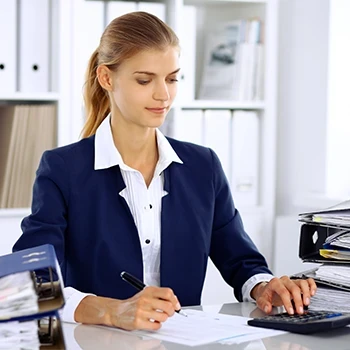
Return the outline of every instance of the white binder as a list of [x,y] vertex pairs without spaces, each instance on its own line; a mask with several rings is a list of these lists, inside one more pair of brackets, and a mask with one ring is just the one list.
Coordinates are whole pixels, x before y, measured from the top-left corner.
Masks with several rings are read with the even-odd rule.
[[136,2],[116,1],[110,1],[108,2],[107,3],[107,25],[114,19],[127,13],[136,11],[137,9]]
[[28,93],[39,92],[48,92],[50,84],[49,65],[50,60],[49,39],[50,30],[49,25],[50,21],[49,0],[22,0],[18,2],[20,7],[19,26],[19,54],[18,56],[20,60],[19,65],[19,91]]
[[259,119],[257,113],[253,111],[241,111],[234,111],[232,121],[232,168],[231,187],[234,201],[238,208],[241,207],[254,206],[258,205],[258,186],[259,164]]
[[162,20],[162,21],[166,22],[166,8],[165,4],[153,2],[146,2],[140,1],[139,3],[138,1],[137,9],[138,11],[142,11],[150,13],[156,16]]
[[173,130],[172,134],[174,138],[183,141],[185,141],[201,145],[203,145],[203,114],[202,110],[183,110],[177,114],[173,121]]
[[218,155],[227,178],[230,179],[231,169],[230,157],[231,129],[231,112],[228,110],[206,110],[204,114],[204,145],[214,150],[217,155]]
[[73,91],[73,101],[75,101],[72,112],[74,116],[71,126],[74,137],[79,137],[79,134],[84,124],[83,94],[85,81],[86,72],[90,58],[99,45],[101,36],[104,29],[104,3],[101,1],[71,1],[74,13],[79,14],[75,16],[75,19],[73,24],[74,44],[74,49],[73,66],[72,71],[74,76],[73,79],[74,84]]
[[0,33],[4,36],[0,46],[0,93],[4,93],[8,94],[16,92],[16,32],[17,28],[16,23],[16,0],[0,0]]
[[183,21],[187,25],[180,28],[179,36],[181,49],[180,60],[180,66],[181,70],[179,75],[180,75],[178,94],[179,94],[180,101],[193,101],[195,98],[195,83],[196,61],[196,6],[186,5],[183,8],[183,14],[184,18]]

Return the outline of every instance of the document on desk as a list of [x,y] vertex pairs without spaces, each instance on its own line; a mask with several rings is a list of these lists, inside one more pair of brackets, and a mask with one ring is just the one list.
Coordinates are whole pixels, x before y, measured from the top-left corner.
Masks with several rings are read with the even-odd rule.
[[241,343],[247,341],[283,334],[287,332],[248,326],[247,323],[248,318],[239,316],[233,316],[229,315],[208,313],[198,310],[186,309],[186,313],[189,317],[184,317],[176,313],[166,321],[158,331],[132,331],[136,334],[161,340],[177,343],[190,346],[194,346],[206,344],[214,342]]

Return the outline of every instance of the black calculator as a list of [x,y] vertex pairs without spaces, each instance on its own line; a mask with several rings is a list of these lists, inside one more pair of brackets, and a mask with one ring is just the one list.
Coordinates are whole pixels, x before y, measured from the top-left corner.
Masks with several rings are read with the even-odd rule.
[[333,312],[325,311],[313,311],[307,310],[301,315],[297,314],[291,315],[285,313],[270,315],[252,319],[247,321],[247,324],[253,326],[287,331],[295,333],[307,334],[311,333],[322,332],[329,330],[346,326],[350,323],[350,313]]

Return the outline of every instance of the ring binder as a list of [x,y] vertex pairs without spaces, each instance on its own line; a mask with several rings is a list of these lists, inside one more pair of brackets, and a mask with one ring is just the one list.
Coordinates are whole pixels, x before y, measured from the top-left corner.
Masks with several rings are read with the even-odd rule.
[[[10,312],[6,315],[1,315],[1,307],[0,309],[0,323],[16,321],[23,322],[37,320],[39,341],[41,345],[48,349],[65,349],[63,333],[58,310],[64,306],[63,285],[63,281],[53,245],[47,244],[16,252],[11,254],[0,256],[0,279],[10,275],[14,275],[28,271],[33,282],[35,292],[37,296],[38,312],[34,314],[30,312],[27,314],[23,313],[19,316]],[[0,306],[1,306],[2,300],[0,300]]]

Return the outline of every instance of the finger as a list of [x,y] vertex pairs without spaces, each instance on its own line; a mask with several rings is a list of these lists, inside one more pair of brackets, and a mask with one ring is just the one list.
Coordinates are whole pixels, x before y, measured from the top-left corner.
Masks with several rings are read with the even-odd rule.
[[314,280],[315,279],[309,278],[307,280],[309,284],[310,290],[311,297],[312,296],[314,296],[317,290],[317,286]]
[[159,287],[151,287],[153,288],[152,293],[153,296],[159,299],[161,299],[170,302],[173,306],[174,310],[178,310],[181,309],[181,306],[177,298],[171,288]]
[[133,323],[134,329],[149,329],[153,330],[158,329],[161,327],[161,323],[165,322],[168,318],[167,314],[163,312],[154,310],[150,310],[138,309],[135,314],[135,318]]
[[153,310],[160,310],[168,315],[169,317],[174,315],[175,311],[173,304],[168,301],[163,300],[161,299],[155,298],[152,302],[152,306]]
[[258,298],[256,301],[257,306],[266,313],[269,314],[272,310],[272,306],[273,308],[271,301],[272,298],[268,296],[266,292],[263,292]]
[[256,301],[258,307],[266,313],[270,313],[272,310],[272,303],[276,288],[278,288],[278,287],[280,283],[279,278],[275,277],[265,286],[262,292]]
[[[307,285],[306,281],[299,280],[295,281],[296,280],[291,280],[290,278],[286,277],[283,282],[285,286],[288,290],[293,300],[294,306],[295,311],[299,314],[303,314],[304,312],[304,302],[302,296],[302,290],[300,286],[302,284]],[[308,287],[304,288],[308,290]]]
[[295,282],[298,283],[298,284],[301,290],[302,296],[303,301],[304,305],[309,305],[310,303],[311,292],[309,282],[306,280],[300,280]]
[[135,330],[158,330],[161,328],[162,324],[162,323],[150,319],[146,319],[144,320],[140,320],[136,325],[134,329]]
[[[285,308],[288,313],[292,315],[293,313],[294,315],[294,308],[292,304],[291,297],[291,288],[293,291],[293,285],[298,288],[287,276],[283,276],[279,279],[274,279],[270,281],[269,286],[269,287],[273,289],[274,293],[278,295],[281,300],[282,304]],[[301,299],[299,295],[299,303],[301,303]],[[300,295],[300,290],[299,293]]]

